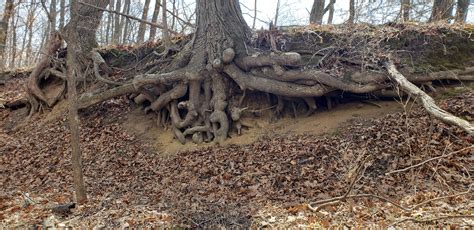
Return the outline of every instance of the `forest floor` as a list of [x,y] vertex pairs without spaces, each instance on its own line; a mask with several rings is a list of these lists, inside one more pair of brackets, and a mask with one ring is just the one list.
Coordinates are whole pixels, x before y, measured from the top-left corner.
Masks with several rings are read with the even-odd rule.
[[[64,102],[49,112],[31,117],[29,122],[25,122],[26,109],[10,110],[0,109],[0,228],[42,226],[103,228],[169,226],[206,228],[219,227],[255,228],[266,227],[304,227],[319,228],[333,226],[392,226],[409,227],[428,225],[474,226],[474,196],[470,188],[474,181],[474,138],[465,134],[462,130],[437,121],[412,102],[353,102],[341,105],[329,111],[317,111],[313,116],[294,119],[288,116],[273,122],[263,119],[252,120],[254,127],[243,131],[245,135],[232,137],[222,146],[178,145],[169,132],[156,127],[152,117],[146,115],[124,98],[103,102],[81,113],[81,145],[83,152],[83,166],[89,202],[72,209],[72,213],[61,215],[52,211],[50,207],[71,202],[73,196],[68,127]],[[472,122],[474,118],[474,92],[472,87],[449,89],[437,97],[440,107]],[[7,99],[17,96],[24,79],[17,78],[0,87],[0,98]],[[349,196],[341,202],[313,210],[312,202],[342,195],[349,191]],[[356,194],[373,194],[369,197],[349,198]],[[24,205],[27,199],[33,200],[30,205]]]

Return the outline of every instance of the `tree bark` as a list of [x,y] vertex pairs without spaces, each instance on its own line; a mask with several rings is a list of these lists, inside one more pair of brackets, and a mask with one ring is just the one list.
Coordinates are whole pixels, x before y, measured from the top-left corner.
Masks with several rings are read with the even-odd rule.
[[51,22],[50,20],[52,30],[51,31],[53,34],[56,30],[56,23],[57,15],[56,4],[56,0],[51,0],[50,5],[50,13],[49,11],[50,17]]
[[81,71],[80,65],[77,62],[76,50],[78,49],[80,44],[79,39],[80,35],[76,29],[79,24],[80,17],[79,13],[78,0],[71,0],[71,19],[67,26],[69,29],[67,32],[67,41],[68,45],[67,62],[68,93],[69,107],[69,115],[68,117],[71,134],[71,148],[72,156],[71,160],[72,166],[74,187],[76,196],[76,202],[80,204],[87,202],[87,197],[82,170],[82,164],[80,144],[79,118],[78,113],[78,107],[76,87],[76,77]]
[[[114,22],[114,28],[112,44],[119,44],[121,36],[122,28],[120,28],[120,15],[116,14],[115,13]],[[116,0],[115,11],[120,12],[121,6],[121,0]]]
[[[161,7],[160,0],[155,0],[155,5],[152,17],[152,22],[156,24],[158,22],[158,18],[159,12]],[[150,31],[150,35],[149,40],[154,40],[156,36],[157,27],[155,26],[151,26]]]
[[167,14],[167,0],[162,0],[162,5],[161,3],[163,10],[162,15],[162,19],[163,31],[162,29],[163,36],[163,40],[166,47],[168,47],[172,44],[171,43],[169,32],[168,24],[167,19],[168,21]]
[[431,22],[442,21],[448,22],[448,20],[452,18],[452,13],[454,5],[454,0],[434,0],[431,16],[429,21]]
[[355,21],[355,0],[350,0],[349,5],[349,16],[348,23],[353,24]]
[[334,11],[334,7],[336,0],[331,0],[328,6],[329,7],[328,11],[329,9],[328,20],[328,24],[332,24],[333,22]]
[[[146,24],[144,23],[140,23],[137,40],[138,43],[143,43],[144,41],[145,34],[146,28]],[[142,15],[142,20],[147,20],[148,16],[148,12],[150,3],[150,0],[145,0],[145,2]]]
[[[123,17],[124,23],[125,23],[124,27],[123,40],[122,38],[123,43],[127,43],[131,40],[130,37],[129,31],[130,23],[130,19],[128,18]],[[130,14],[130,4],[131,4],[130,0],[125,0],[125,6],[124,13],[128,15]]]
[[60,15],[59,26],[59,30],[62,30],[64,28],[65,22],[66,6],[66,0],[60,0]]
[[401,6],[400,11],[401,9],[401,14],[402,22],[408,22],[410,19],[410,14],[411,4],[410,0],[401,0]]
[[312,8],[310,15],[310,23],[321,25],[323,20],[325,3],[325,0],[314,0]]
[[255,29],[256,22],[257,16],[257,0],[254,0],[254,13],[253,18],[252,29]]
[[10,54],[10,62],[9,66],[12,70],[15,66],[15,64],[17,53],[17,31],[16,33],[17,28],[16,28],[18,23],[19,17],[16,16],[17,13],[19,13],[15,8],[12,13],[11,24],[11,29],[10,27],[11,33],[11,38],[10,47],[11,45]]
[[5,51],[7,41],[9,25],[10,17],[11,19],[14,8],[13,0],[6,0],[2,19],[0,22],[0,70],[3,70],[5,66],[6,62]]
[[456,11],[455,22],[462,24],[465,23],[467,16],[468,13],[470,0],[458,0],[457,3]]

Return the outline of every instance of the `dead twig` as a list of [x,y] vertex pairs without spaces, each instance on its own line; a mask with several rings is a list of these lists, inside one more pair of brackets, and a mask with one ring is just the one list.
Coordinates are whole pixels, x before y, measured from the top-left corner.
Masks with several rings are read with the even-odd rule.
[[474,218],[474,215],[446,215],[448,216],[443,216],[432,218],[421,219],[411,218],[405,218],[397,221],[389,225],[390,226],[394,226],[401,223],[408,221],[411,221],[417,223],[427,223],[439,220],[453,219],[462,218]]
[[431,161],[443,158],[448,157],[457,153],[462,152],[468,149],[474,148],[474,145],[471,145],[471,146],[455,151],[449,153],[445,155],[443,155],[428,159],[424,161],[419,163],[405,168],[392,171],[385,174],[385,175],[389,175],[394,173],[398,173],[407,171],[413,168],[415,168],[423,165]]

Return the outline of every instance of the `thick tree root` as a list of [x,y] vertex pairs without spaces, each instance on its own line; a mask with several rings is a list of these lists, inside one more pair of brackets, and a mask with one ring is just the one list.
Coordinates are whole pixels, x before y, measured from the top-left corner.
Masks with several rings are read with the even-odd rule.
[[[366,71],[342,77],[337,77],[315,69],[301,69],[301,57],[297,52],[261,54],[252,56],[243,55],[232,48],[223,49],[221,54],[209,54],[207,49],[197,49],[188,45],[177,57],[184,57],[174,61],[159,73],[148,72],[135,76],[131,82],[118,83],[107,78],[112,71],[100,54],[92,50],[93,72],[95,79],[114,87],[96,94],[83,94],[79,100],[79,108],[84,109],[101,102],[121,95],[132,94],[129,98],[139,105],[143,106],[145,113],[156,113],[158,126],[170,127],[175,137],[180,143],[185,144],[189,138],[195,143],[210,142],[222,144],[228,137],[234,127],[238,135],[242,134],[243,127],[250,125],[245,122],[245,113],[253,114],[255,110],[247,110],[248,103],[253,99],[246,97],[247,92],[254,91],[266,94],[269,99],[269,107],[278,118],[286,111],[292,111],[295,117],[299,116],[297,109],[302,102],[306,107],[306,117],[317,110],[316,98],[325,96],[329,110],[333,105],[331,94],[340,95],[342,91],[357,94],[367,93],[394,96],[402,96],[391,91],[390,81],[394,81],[407,93],[417,97],[429,113],[445,122],[461,127],[471,135],[474,131],[472,125],[438,108],[429,96],[410,82],[421,84],[430,91],[435,91],[430,82],[437,80],[474,80],[474,68],[433,73],[422,76],[410,76],[406,78],[398,72],[393,63],[389,62],[384,63],[388,73]],[[32,73],[29,82],[29,104],[36,111],[42,108],[42,102],[51,107],[59,97],[47,98],[38,86],[40,80],[51,75],[61,79],[66,79],[65,75],[51,64],[51,60],[46,56]],[[50,56],[60,47],[52,41]],[[198,54],[205,58],[199,58]]]

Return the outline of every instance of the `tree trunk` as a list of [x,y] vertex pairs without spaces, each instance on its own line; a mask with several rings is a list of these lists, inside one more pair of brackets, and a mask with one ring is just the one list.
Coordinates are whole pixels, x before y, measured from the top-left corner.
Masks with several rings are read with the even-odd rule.
[[331,0],[328,6],[329,7],[328,11],[329,10],[328,20],[328,24],[332,24],[333,22],[334,11],[334,7],[336,0]]
[[323,20],[325,3],[325,0],[314,0],[314,1],[310,15],[310,23],[321,25]]
[[69,126],[71,133],[71,146],[72,158],[71,158],[74,186],[76,197],[76,202],[80,204],[85,203],[87,200],[86,188],[85,187],[82,170],[82,163],[80,145],[80,138],[79,123],[78,108],[76,86],[76,77],[81,71],[80,65],[78,65],[76,57],[76,50],[79,49],[79,42],[80,34],[75,29],[79,24],[79,18],[80,18],[77,0],[71,0],[71,19],[67,26],[69,29],[67,32],[68,51],[67,56],[67,71],[69,110],[69,117],[68,115]]
[[[120,26],[120,15],[116,14],[115,13],[114,24],[114,28],[112,44],[119,44],[120,42],[122,28]],[[116,0],[115,11],[120,12],[121,6],[121,0]]]
[[[109,44],[112,40],[114,28],[113,27],[114,23],[113,20],[114,18],[112,13],[108,13],[108,17],[106,29],[106,44]],[[114,9],[114,0],[110,0],[109,7],[109,8],[112,12]]]
[[3,70],[6,63],[5,48],[6,48],[8,33],[9,26],[9,22],[13,12],[14,8],[13,0],[6,0],[5,4],[5,8],[3,14],[2,20],[0,22],[0,70]]
[[[130,40],[129,30],[130,24],[131,23],[129,18],[122,17],[125,22],[124,28],[123,39],[122,39],[125,44],[129,42]],[[125,6],[124,13],[128,15],[130,14],[130,0],[125,0]]]
[[349,5],[349,16],[348,23],[353,24],[355,21],[355,0],[350,0]]
[[[145,34],[146,28],[146,24],[144,23],[140,23],[137,40],[138,43],[143,43],[144,41]],[[148,12],[150,3],[150,0],[145,0],[145,2],[142,15],[142,20],[147,20],[148,16]]]
[[403,22],[408,22],[410,19],[410,14],[411,4],[410,0],[401,0],[401,17]]
[[161,4],[163,9],[162,12],[162,24],[164,28],[162,31],[163,33],[163,40],[165,44],[166,47],[169,47],[171,44],[167,19],[167,0],[162,0],[162,4]]
[[254,13],[253,18],[252,29],[255,29],[256,22],[257,16],[257,0],[254,0]]
[[[280,0],[277,1],[277,6],[274,19],[273,26],[276,27],[278,22],[279,13],[280,9]],[[272,29],[271,27],[270,29]]]
[[35,19],[35,7],[32,7],[29,12],[28,18],[27,22],[28,20],[27,28],[28,26],[28,40],[26,48],[26,55],[27,53],[26,62],[27,60],[26,65],[28,66],[30,65],[33,59],[32,43],[33,33],[33,27]]
[[66,0],[60,0],[60,15],[59,26],[59,30],[62,30],[64,28],[65,22],[66,5]]
[[52,30],[51,31],[53,34],[56,30],[56,20],[57,16],[56,5],[56,0],[51,0],[50,7],[50,13],[49,11],[50,17],[51,22],[50,20]]
[[16,16],[17,13],[20,13],[15,10],[13,10],[11,22],[11,40],[10,47],[11,45],[10,54],[10,64],[9,66],[12,70],[15,66],[15,62],[17,54],[17,35],[16,28],[18,23],[19,17]]
[[[157,23],[158,21],[158,17],[161,6],[160,4],[160,0],[156,0],[155,3],[155,5],[152,17],[152,21],[153,23]],[[154,40],[156,36],[157,27],[153,26],[151,26],[150,31],[150,35],[149,40]]]
[[448,22],[448,20],[452,18],[452,13],[454,5],[454,0],[434,0],[434,4],[433,4],[431,16],[429,21],[431,22],[442,21]]
[[467,16],[468,13],[470,0],[458,0],[457,3],[456,11],[455,22],[462,24],[465,23]]

